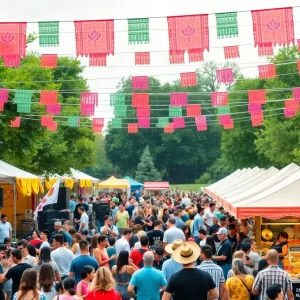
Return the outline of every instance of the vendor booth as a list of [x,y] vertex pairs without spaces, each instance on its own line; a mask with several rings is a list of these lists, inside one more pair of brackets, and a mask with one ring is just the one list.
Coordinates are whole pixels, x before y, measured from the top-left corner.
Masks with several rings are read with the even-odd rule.
[[42,185],[41,180],[38,176],[32,174],[15,167],[0,160],[0,186],[3,190],[3,207],[1,208],[1,212],[7,215],[9,222],[13,223],[14,234],[16,237],[17,219],[17,214],[23,216],[26,214],[26,210],[33,211],[35,201],[34,196],[40,193],[44,193],[44,189]]
[[97,184],[96,187],[100,189],[104,189],[115,190],[119,189],[126,190],[129,197],[130,193],[130,189],[129,180],[127,179],[118,179],[113,176],[102,182]]
[[139,190],[141,192],[144,185],[145,184],[140,183],[137,181],[133,179],[129,176],[126,176],[122,179],[126,179],[129,180],[129,184],[130,186],[131,192],[136,192],[134,191]]
[[157,191],[168,190],[169,188],[169,182],[145,182],[144,185],[144,190],[147,191]]
[[97,184],[100,180],[85,173],[72,168],[70,169],[71,175],[71,176],[75,181],[75,191],[78,191],[78,194],[83,195],[87,194],[91,196],[92,195],[94,194],[93,187],[93,185]]

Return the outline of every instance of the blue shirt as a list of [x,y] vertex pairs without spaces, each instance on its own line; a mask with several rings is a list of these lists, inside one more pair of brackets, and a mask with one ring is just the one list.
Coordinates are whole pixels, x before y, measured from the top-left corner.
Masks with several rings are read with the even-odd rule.
[[95,272],[97,270],[99,266],[96,259],[87,255],[80,255],[72,261],[70,269],[70,272],[73,272],[75,277],[75,281],[77,285],[82,279],[81,276],[82,269],[83,267],[88,265],[94,268]]
[[175,218],[176,223],[175,224],[177,228],[182,229],[182,227],[186,224],[180,219],[182,218]]
[[[130,285],[137,287],[137,299],[146,300],[160,300],[160,291],[159,293],[160,287],[166,286],[167,284],[166,280],[161,271],[159,271],[155,269],[151,266],[144,266],[143,268],[137,271],[133,274],[131,279],[130,281]],[[145,282],[148,282],[152,284],[145,284]]]
[[194,219],[193,232],[193,237],[198,236],[198,232],[200,228],[198,227],[202,226],[203,229],[206,229],[206,225],[205,227],[202,217],[198,214],[197,214]]
[[65,232],[66,238],[69,245],[71,248],[73,241],[71,235],[70,236],[69,232]]
[[162,272],[167,282],[168,282],[171,276],[175,273],[179,271],[183,268],[181,264],[177,262],[172,258],[169,259],[163,263],[162,270]]
[[75,201],[71,200],[69,202],[69,210],[73,212],[75,211],[75,208],[77,203]]

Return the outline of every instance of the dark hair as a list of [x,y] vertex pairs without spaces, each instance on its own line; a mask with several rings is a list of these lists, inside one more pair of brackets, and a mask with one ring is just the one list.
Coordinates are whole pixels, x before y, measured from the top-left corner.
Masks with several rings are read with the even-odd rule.
[[176,224],[176,222],[175,218],[169,218],[168,222],[171,224],[174,224],[172,225]]
[[78,209],[84,212],[85,210],[84,206],[79,206]]
[[140,239],[141,246],[146,247],[148,245],[149,241],[149,237],[147,236],[142,236]]
[[58,281],[60,282],[56,282],[55,285],[55,289],[57,293],[61,293],[63,290],[63,288],[62,281]]
[[207,235],[206,230],[202,229],[200,229],[199,228],[198,233],[206,236]]
[[245,242],[247,242],[251,244],[252,245],[253,244],[253,240],[250,238],[246,238],[242,241]]
[[31,244],[27,244],[27,247],[29,255],[34,256],[32,257],[36,257],[36,248]]
[[110,246],[114,246],[116,242],[116,239],[113,237],[109,237],[108,240],[108,242]]
[[105,235],[99,235],[98,238],[98,243],[101,244],[99,243],[104,242],[107,238],[107,236]]
[[229,224],[228,226],[228,230],[236,230],[236,228],[235,224]]
[[6,218],[8,216],[5,214],[1,214],[1,219]]
[[256,277],[259,272],[263,270],[269,266],[267,260],[263,258],[263,259],[260,260],[258,264],[258,270],[255,270],[253,273],[254,277]]
[[22,261],[22,253],[20,249],[13,249],[11,253],[12,256],[16,258],[16,259],[20,261],[21,259]]
[[92,266],[88,265],[86,266],[84,266],[81,271],[81,278],[84,279],[95,270],[94,269]]
[[230,216],[229,218],[228,216],[228,221],[231,223],[233,223],[235,220],[234,216]]
[[4,243],[11,242],[11,239],[9,237],[5,237],[4,239]]
[[84,250],[88,250],[89,244],[88,245],[88,241],[84,240],[81,240],[79,243],[79,247],[81,251]]
[[109,219],[109,215],[105,215],[103,218],[103,221],[105,221]]
[[195,214],[194,213],[190,213],[189,215],[189,219],[192,220],[194,220]]
[[118,255],[116,266],[117,266],[116,271],[116,272],[120,272],[123,266],[128,265],[129,263],[129,255],[128,251],[124,250],[123,250],[119,253],[119,257]]
[[69,232],[68,230],[69,234],[73,235],[78,232],[73,228],[71,228],[70,230],[69,228]]
[[49,238],[50,234],[49,230],[45,229],[41,231],[43,234],[47,235],[47,238]]
[[[190,226],[185,224],[186,225],[183,225],[181,229],[185,235],[187,240],[189,238],[190,238],[192,234],[191,235],[191,231]],[[188,233],[186,235],[185,230],[188,229]]]
[[155,220],[153,224],[154,224],[154,227],[161,225],[163,223],[159,220]]
[[61,234],[57,234],[54,236],[54,240],[60,244],[61,245],[65,244],[64,243],[64,236]]
[[75,289],[74,289],[76,284],[75,280],[71,277],[68,277],[63,280],[63,288],[67,291],[68,291],[71,296],[74,296],[76,293]]
[[282,231],[280,232],[279,232],[275,241],[273,244],[274,245],[279,239],[281,237],[285,238],[287,241],[288,237],[289,237],[287,232],[286,231]]
[[209,245],[204,245],[201,249],[201,253],[205,255],[204,256],[208,259],[211,259],[213,255],[213,250],[211,246]]
[[40,238],[40,231],[38,230],[33,230],[32,232],[32,236],[34,232],[36,233],[39,238]]
[[216,249],[215,242],[213,236],[208,235],[206,238],[206,245],[210,246],[212,248],[213,254],[214,256],[216,253]]
[[251,244],[248,242],[242,242],[241,246],[241,250],[245,252],[245,253],[249,251],[251,248]]
[[132,229],[128,228],[126,228],[123,232],[123,234],[124,236],[132,233]]
[[43,263],[45,264],[42,264],[39,275],[39,281],[40,289],[42,288],[44,293],[50,292],[54,282],[55,282],[54,274],[52,266],[48,263]]
[[165,212],[169,210],[169,208],[164,208],[163,211],[163,215],[165,215]]
[[23,248],[27,248],[28,242],[27,244],[27,240],[26,242],[23,238],[22,240],[19,240],[17,244],[17,246],[22,246]]
[[158,247],[155,249],[155,253],[158,255],[164,255],[164,249],[160,247]]
[[41,250],[40,249],[39,260],[38,264],[41,265],[44,263],[47,263],[51,261],[51,251],[50,247],[45,246],[45,248],[44,246]]
[[247,237],[247,235],[243,232],[238,232],[239,235],[241,240],[244,241]]

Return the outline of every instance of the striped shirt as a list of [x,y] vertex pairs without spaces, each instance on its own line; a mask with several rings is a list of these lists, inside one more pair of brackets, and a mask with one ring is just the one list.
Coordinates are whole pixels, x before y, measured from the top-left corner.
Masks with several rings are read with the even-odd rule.
[[222,268],[214,263],[214,262],[210,260],[211,261],[203,261],[197,268],[210,274],[218,290],[219,290],[220,283],[224,283],[225,281],[224,274]]
[[260,291],[259,297],[260,295],[260,300],[267,300],[268,298],[266,291],[269,285],[274,284],[280,284],[282,287],[284,295],[284,299],[286,300],[288,299],[287,295],[287,291],[291,291],[293,290],[292,285],[292,283],[290,275],[285,271],[281,269],[277,266],[272,265],[267,268],[263,270],[258,273],[253,286],[253,290]]

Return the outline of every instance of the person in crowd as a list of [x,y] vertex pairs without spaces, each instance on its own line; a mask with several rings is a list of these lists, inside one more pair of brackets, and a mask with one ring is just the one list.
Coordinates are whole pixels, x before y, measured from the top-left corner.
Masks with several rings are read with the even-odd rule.
[[80,217],[81,217],[78,210],[79,207],[83,206],[86,212],[89,210],[89,205],[85,202],[83,197],[81,195],[78,200],[78,202],[75,207],[74,214],[74,221],[76,225],[76,229],[78,230],[79,229]]
[[237,240],[236,225],[232,223],[228,225],[228,240],[231,244],[232,249],[232,253],[236,251],[237,244]]
[[195,267],[195,261],[199,258],[200,252],[200,248],[198,244],[194,242],[184,242],[178,247],[174,250],[173,255],[174,260],[183,265],[183,269],[172,275],[168,282],[168,284],[162,298],[164,300],[169,300],[173,297],[174,300],[182,299],[189,300],[195,299],[195,295],[197,295],[197,299],[216,299],[219,297],[219,293],[213,280],[211,276],[207,273]]
[[205,212],[203,218],[204,223],[207,229],[208,231],[209,229],[213,224],[214,210],[215,212],[216,204],[212,202],[209,204],[209,208],[205,210]]
[[202,229],[206,230],[206,226],[204,225],[203,218],[204,212],[204,208],[202,208],[201,204],[197,204],[197,214],[194,219],[193,231],[193,235],[195,242],[199,243],[200,241],[198,236],[198,232],[201,228]]
[[29,264],[33,267],[36,263],[36,257],[30,255],[28,249],[28,245],[27,241],[23,239],[24,240],[20,240],[17,244],[18,249],[20,249],[22,253],[23,259],[24,262]]
[[91,282],[94,279],[95,275],[95,271],[93,267],[87,265],[82,268],[81,275],[81,279],[82,279],[78,284],[76,288],[76,292],[77,296],[84,298],[86,298],[88,292],[90,288]]
[[51,252],[51,260],[55,262],[57,264],[61,278],[63,281],[69,275],[70,267],[74,257],[73,252],[64,246],[64,236],[60,234],[54,235],[54,239],[53,244],[56,249],[55,250]]
[[288,253],[288,241],[287,243],[288,237],[288,233],[284,231],[283,231],[279,233],[276,239],[273,244],[272,243],[271,249],[275,249],[278,253],[279,260],[278,262],[278,266],[282,269],[284,269],[283,264],[282,262],[284,258]]
[[94,257],[97,261],[100,267],[101,266],[105,266],[110,269],[109,262],[110,262],[116,258],[116,255],[114,255],[110,257],[109,256],[107,252],[108,240],[106,235],[100,235],[98,238],[98,245],[96,249],[94,251]]
[[[143,256],[143,261],[144,267],[133,274],[128,287],[128,291],[129,295],[133,298],[142,299],[160,300],[160,289],[165,289],[167,283],[162,273],[159,271],[153,268],[154,254],[150,251],[146,251]],[[135,287],[137,287],[137,295],[135,292]],[[145,282],[151,282],[151,284],[145,284]]]
[[241,222],[240,226],[239,231],[245,234],[246,237],[249,237],[250,232],[251,234],[252,227],[248,224],[247,219],[242,219]]
[[41,267],[38,278],[38,287],[41,292],[45,295],[46,300],[53,300],[57,293],[55,287],[55,279],[53,271],[51,264],[47,263],[44,263]]
[[236,236],[237,240],[236,249],[237,251],[241,250],[241,246],[245,238],[246,239],[247,237],[244,232],[237,232]]
[[37,272],[32,268],[30,268],[25,270],[22,276],[19,287],[18,291],[14,294],[13,300],[27,299],[36,300],[46,300],[46,299],[45,295],[38,290],[37,281]]
[[184,226],[183,224],[182,230],[184,233],[186,241],[187,240],[191,239],[189,238],[193,238],[193,237],[191,233],[191,230],[189,225],[185,224]]
[[136,249],[140,249],[141,247],[141,245],[140,241],[141,237],[146,236],[147,236],[147,233],[145,231],[141,230],[139,231],[138,231],[136,235],[133,235],[132,240],[134,239],[134,241],[136,236],[138,239],[138,241],[134,243],[134,247],[132,248]]
[[69,247],[69,245],[67,241],[67,237],[65,232],[62,229],[62,225],[61,221],[56,221],[54,224],[54,230],[51,235],[49,241],[50,245],[54,246],[55,247],[53,243],[54,241],[54,237],[59,234],[63,236],[64,244],[65,247]]
[[158,247],[161,247],[163,243],[164,232],[162,230],[162,221],[158,220],[155,220],[154,223],[154,229],[150,231],[147,232],[147,236],[149,237],[149,247],[154,250],[155,249]]
[[89,245],[87,241],[86,240],[82,240],[79,244],[80,249],[81,253],[78,257],[73,259],[71,263],[69,274],[69,277],[74,277],[77,285],[80,282],[81,278],[81,273],[84,266],[88,265],[94,268],[94,270],[97,270],[99,266],[97,260],[94,258],[89,256]]
[[294,300],[293,288],[291,278],[287,272],[278,267],[278,263],[279,259],[278,250],[272,249],[267,252],[266,259],[269,266],[265,269],[259,272],[256,277],[252,289],[252,293],[255,295],[260,295],[260,300],[269,300],[266,292],[269,285],[274,284],[281,284],[284,295],[284,298],[288,300]]
[[40,236],[42,242],[39,248],[39,250],[40,252],[42,248],[45,247],[49,247],[50,249],[50,245],[48,241],[50,234],[49,230],[45,229],[41,231]]
[[137,201],[135,201],[134,204],[134,210],[132,211],[132,215],[131,219],[134,221],[138,214],[138,211],[139,205]]
[[134,265],[135,265],[139,268],[142,268],[143,266],[143,254],[149,250],[148,245],[149,247],[149,239],[147,235],[140,237],[141,248],[139,249],[135,249],[131,252],[130,257],[133,261]]
[[82,300],[82,298],[77,296],[76,295],[75,286],[76,284],[74,279],[69,277],[68,277],[64,279],[62,285],[63,291],[62,289],[62,294],[59,295],[54,297],[53,300]]
[[143,221],[145,216],[144,211],[142,208],[138,208],[137,213],[137,215],[134,220],[134,225],[142,225],[140,226],[144,227],[144,223]]
[[130,220],[132,219],[132,215],[134,208],[135,210],[135,204],[134,206],[135,200],[136,199],[132,197],[129,201],[129,205],[126,207],[126,211],[128,212]]
[[81,206],[79,207],[78,208],[78,214],[80,215],[79,226],[79,230],[77,231],[81,232],[86,230],[87,231],[88,231],[89,219],[88,213],[87,215],[85,208],[83,207],[85,206]]
[[176,221],[174,218],[170,218],[167,223],[168,229],[165,231],[163,241],[163,247],[165,247],[165,245],[173,243],[176,239],[180,239],[185,241],[185,236],[182,230],[178,229],[176,226]]
[[122,237],[116,241],[115,247],[116,249],[116,254],[118,257],[119,253],[123,250],[127,250],[126,251],[130,252],[130,247],[129,242],[132,236],[132,230],[126,228],[122,233]]
[[105,235],[109,238],[110,237],[117,238],[119,233],[118,229],[113,223],[113,218],[107,215],[103,217],[104,224],[105,225],[100,228],[100,234]]
[[165,225],[166,224],[170,216],[169,213],[169,208],[164,208],[163,210],[162,221]]
[[107,300],[122,300],[121,296],[117,290],[115,288],[115,283],[111,273],[109,269],[105,267],[100,267],[97,271],[95,277],[92,282],[90,289],[85,299],[88,300],[100,300],[98,299]]
[[243,261],[239,258],[234,258],[232,262],[232,265],[233,277],[227,279],[226,282],[226,287],[225,292],[224,299],[229,299],[236,300],[241,299],[250,300],[251,293],[251,289],[254,281],[254,277],[246,272]]
[[217,216],[213,216],[212,219],[213,223],[212,226],[210,226],[208,233],[209,235],[213,236],[216,243],[220,243],[220,241],[218,239],[216,234],[221,226],[219,224],[219,220]]
[[127,228],[129,228],[129,215],[127,211],[126,211],[123,203],[120,203],[119,205],[119,209],[115,214],[115,219],[116,225],[118,229],[120,235],[122,235],[124,230]]
[[71,195],[69,202],[69,209],[72,213],[73,212],[75,211],[76,203],[74,195]]
[[9,238],[11,239],[12,237],[12,227],[10,223],[10,222],[7,221],[7,215],[3,214],[1,214],[0,229],[0,244],[2,244],[4,243],[4,239],[8,237]]
[[166,260],[163,264],[162,268],[162,272],[167,282],[168,282],[171,276],[182,269],[182,264],[181,264],[177,262],[173,259],[172,255],[177,248],[183,243],[183,240],[177,239],[171,244],[167,244],[165,248],[165,251],[170,255],[171,255],[170,259]]
[[221,216],[220,219],[219,224],[221,228],[226,228],[227,229],[226,219],[227,221],[226,216]]
[[214,213],[214,214],[218,219],[219,221],[221,217],[225,217],[224,212],[224,207],[219,207],[217,212],[216,210]]
[[284,294],[282,288],[283,287],[279,284],[272,284],[267,288],[266,293],[267,295],[270,300],[283,300],[284,298]]
[[218,238],[221,242],[217,251],[216,255],[213,255],[212,259],[222,268],[224,275],[225,279],[227,279],[227,275],[232,266],[231,264],[232,260],[232,250],[231,243],[227,240],[228,233],[227,229],[221,227],[217,233]]
[[192,235],[194,222],[195,215],[192,211],[190,214],[189,212],[189,217],[188,221],[187,221],[184,223],[190,227],[191,236]]
[[154,228],[154,222],[158,219],[157,214],[157,210],[153,207],[148,207],[146,211],[146,216],[145,220],[142,220],[143,224],[145,225],[146,229],[147,232],[153,230]]
[[250,248],[249,258],[252,259],[252,260],[254,264],[254,270],[258,270],[259,266],[258,267],[259,263],[259,262],[261,259],[260,255],[257,252],[257,250],[253,240],[249,238],[244,239],[244,242],[247,242],[251,244],[251,250]]
[[243,242],[241,245],[241,249],[245,254],[245,258],[244,262],[245,266],[251,268],[249,269],[254,270],[254,262],[250,257],[249,255],[251,250],[251,244],[248,242]]
[[213,262],[211,258],[214,254],[212,247],[208,245],[204,245],[201,249],[201,253],[200,257],[201,259],[201,263],[197,268],[210,274],[219,292],[219,298],[224,300],[223,296],[225,291],[225,279],[224,274],[222,268]]
[[165,262],[166,259],[164,257],[164,249],[160,247],[157,247],[154,251],[154,257],[153,268],[158,269],[156,270],[162,271],[162,267],[164,262]]
[[261,271],[265,269],[269,266],[267,260],[264,258],[260,260],[258,264],[258,269],[253,271],[253,275],[256,279],[257,274]]
[[198,232],[198,236],[200,240],[199,245],[201,247],[205,245],[206,243],[206,235],[207,237],[206,232],[206,230],[202,229],[201,228]]
[[94,251],[98,246],[98,238],[100,235],[98,234],[96,234],[92,236],[89,247],[90,254],[93,258],[94,256]]
[[43,247],[40,251],[40,252],[37,264],[34,267],[34,268],[39,274],[43,264],[48,264],[50,265],[52,269],[53,275],[58,282],[59,280],[60,282],[61,278],[58,266],[57,265],[54,261],[51,260],[51,252],[50,247]]
[[72,253],[73,251],[74,257],[78,257],[80,254],[79,242],[82,240],[82,237],[80,233],[75,233],[73,237],[73,244],[71,248]]
[[40,232],[37,230],[33,230],[32,235],[32,240],[29,241],[29,244],[33,245],[35,248],[39,249],[41,245],[43,242],[40,238]]
[[[241,259],[244,264],[244,267],[246,274],[252,275],[253,273],[252,268],[251,268],[245,264],[246,262],[246,258],[245,253],[241,250],[234,252],[232,256],[232,259],[238,258]],[[234,275],[234,273],[233,268],[228,272],[227,277],[227,279],[233,277]]]
[[109,258],[113,257],[113,259],[109,261],[110,270],[115,264],[116,262],[116,251],[115,247],[116,239],[112,237],[109,237],[108,240],[109,245],[108,245],[107,249],[107,253]]
[[37,253],[36,249],[37,250],[33,245],[28,242],[26,242],[27,246],[27,248],[29,256],[34,257],[34,264],[36,263],[37,257]]
[[121,251],[119,255],[117,260],[117,264],[112,268],[112,274],[115,280],[116,285],[115,289],[119,292],[122,298],[122,300],[130,300],[131,298],[129,294],[128,293],[128,286],[132,275],[135,271],[139,270],[134,264],[129,262],[129,255],[128,251]]
[[182,230],[182,228],[185,224],[182,220],[180,216],[179,211],[176,209],[173,214],[173,218],[174,218],[176,223],[175,224],[177,228]]

